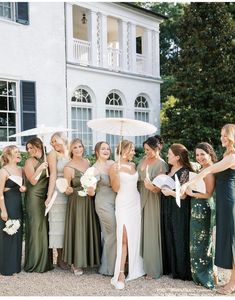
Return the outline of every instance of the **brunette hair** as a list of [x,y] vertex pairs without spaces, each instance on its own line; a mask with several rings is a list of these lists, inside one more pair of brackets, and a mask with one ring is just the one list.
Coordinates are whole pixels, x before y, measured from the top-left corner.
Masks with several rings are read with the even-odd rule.
[[97,143],[96,144],[94,149],[94,153],[97,160],[98,158],[98,154],[102,145],[103,144],[107,144],[109,146],[110,152],[110,156],[111,154],[111,149],[109,143],[105,141],[101,141]]
[[5,147],[4,146],[0,160],[1,161],[1,165],[2,167],[8,164],[9,163],[11,158],[12,158],[12,154],[15,149],[17,149],[17,146],[13,145],[10,145]]
[[43,144],[40,138],[34,137],[36,138],[32,138],[26,142],[26,149],[28,152],[28,144],[31,144],[32,146],[37,148],[41,150],[43,155],[44,151],[43,150]]
[[208,154],[209,154],[213,163],[215,163],[217,161],[217,157],[215,152],[213,148],[209,143],[205,142],[201,142],[197,144],[195,148],[195,157],[196,155],[196,149],[200,149],[204,151]]
[[185,167],[190,171],[193,171],[189,158],[188,150],[187,149],[184,145],[174,143],[176,144],[172,144],[170,147],[171,150],[175,156],[179,156],[180,159],[179,160],[180,164]]
[[229,145],[227,149],[224,154],[224,155],[228,155],[234,153],[235,153],[234,145],[235,143],[235,124],[227,124],[222,127],[222,130],[224,130],[226,135],[228,139]]
[[[116,153],[117,153],[118,156],[119,154],[119,150],[120,152],[121,157],[124,153],[129,153],[131,149],[134,144],[132,141],[127,140],[123,140],[122,142],[121,140],[121,144],[122,145],[118,144]],[[121,150],[120,148],[121,146]]]
[[163,140],[160,135],[157,135],[150,137],[146,140],[143,143],[143,148],[146,143],[151,149],[155,151],[160,150],[161,150],[162,147],[164,142],[163,141]]
[[70,144],[69,153],[70,158],[72,159],[73,157],[72,149],[73,147],[76,143],[80,143],[82,145],[83,149],[83,156],[84,154],[85,148],[83,144],[81,139],[77,138],[74,138],[71,142]]

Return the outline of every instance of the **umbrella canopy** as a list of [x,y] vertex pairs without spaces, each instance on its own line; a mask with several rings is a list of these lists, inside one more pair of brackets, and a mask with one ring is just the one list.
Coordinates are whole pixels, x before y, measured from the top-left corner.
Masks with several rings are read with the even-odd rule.
[[141,121],[132,119],[122,118],[103,118],[101,119],[97,119],[91,120],[87,122],[87,126],[95,131],[98,131],[104,133],[113,135],[126,136],[139,136],[151,134],[156,133],[157,129],[154,125]]

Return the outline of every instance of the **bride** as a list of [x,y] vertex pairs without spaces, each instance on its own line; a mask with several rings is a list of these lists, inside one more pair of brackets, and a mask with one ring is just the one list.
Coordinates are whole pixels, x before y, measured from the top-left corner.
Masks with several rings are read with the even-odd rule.
[[[141,218],[140,196],[137,187],[138,174],[135,168],[135,163],[130,162],[135,154],[134,145],[131,141],[123,140],[119,146],[116,153],[120,153],[120,163],[116,163],[112,165],[109,171],[112,188],[117,194],[115,203],[116,207],[115,213],[116,217],[117,228],[116,232],[117,236],[117,254],[115,266],[114,276],[111,280],[111,284],[115,286],[116,289],[123,289],[125,286],[125,282],[131,280],[141,277],[145,274],[143,267],[143,260],[140,254],[140,240]],[[128,276],[125,280],[125,265],[127,257],[128,253]],[[120,145],[121,147],[119,152]]]

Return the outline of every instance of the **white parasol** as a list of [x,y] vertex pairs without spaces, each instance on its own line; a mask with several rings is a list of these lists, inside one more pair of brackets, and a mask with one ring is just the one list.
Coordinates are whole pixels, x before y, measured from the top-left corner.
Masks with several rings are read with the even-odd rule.
[[[71,130],[73,129],[69,129],[61,127],[52,127],[46,126],[43,124],[37,127],[27,130],[20,132],[10,136],[8,137],[20,137],[36,135],[41,139],[43,144],[44,144],[44,139],[45,135],[51,134],[57,132],[73,131]],[[46,158],[45,149],[43,146],[44,155],[44,159],[46,162]],[[47,172],[47,177],[48,175],[48,170],[46,170]]]

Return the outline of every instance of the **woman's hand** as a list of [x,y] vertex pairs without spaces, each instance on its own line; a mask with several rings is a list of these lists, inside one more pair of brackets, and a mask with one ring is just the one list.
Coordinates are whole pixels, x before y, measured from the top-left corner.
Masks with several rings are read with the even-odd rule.
[[185,192],[186,194],[192,197],[194,197],[194,194],[191,188],[189,187],[188,186]]
[[48,162],[45,162],[41,163],[41,164],[38,169],[40,169],[42,172],[43,170],[48,168]]
[[189,183],[188,182],[187,182],[183,184],[180,189],[180,195],[183,196],[186,192],[187,187],[188,189]]
[[160,191],[166,196],[172,196],[172,190],[169,188],[165,187]]
[[154,187],[154,186],[150,180],[146,178],[145,177],[144,184],[145,188],[151,191],[153,191]]
[[65,192],[66,195],[69,195],[73,193],[73,188],[71,187],[67,187],[66,191]]
[[19,189],[19,191],[23,193],[26,192],[26,186],[22,185]]
[[51,198],[47,198],[45,201],[45,205],[47,208],[50,202]]
[[6,211],[4,210],[5,211],[1,211],[1,218],[3,221],[7,221],[8,219],[8,215]]
[[94,196],[95,194],[95,189],[92,187],[87,187],[86,191],[87,189],[87,194],[90,196]]

